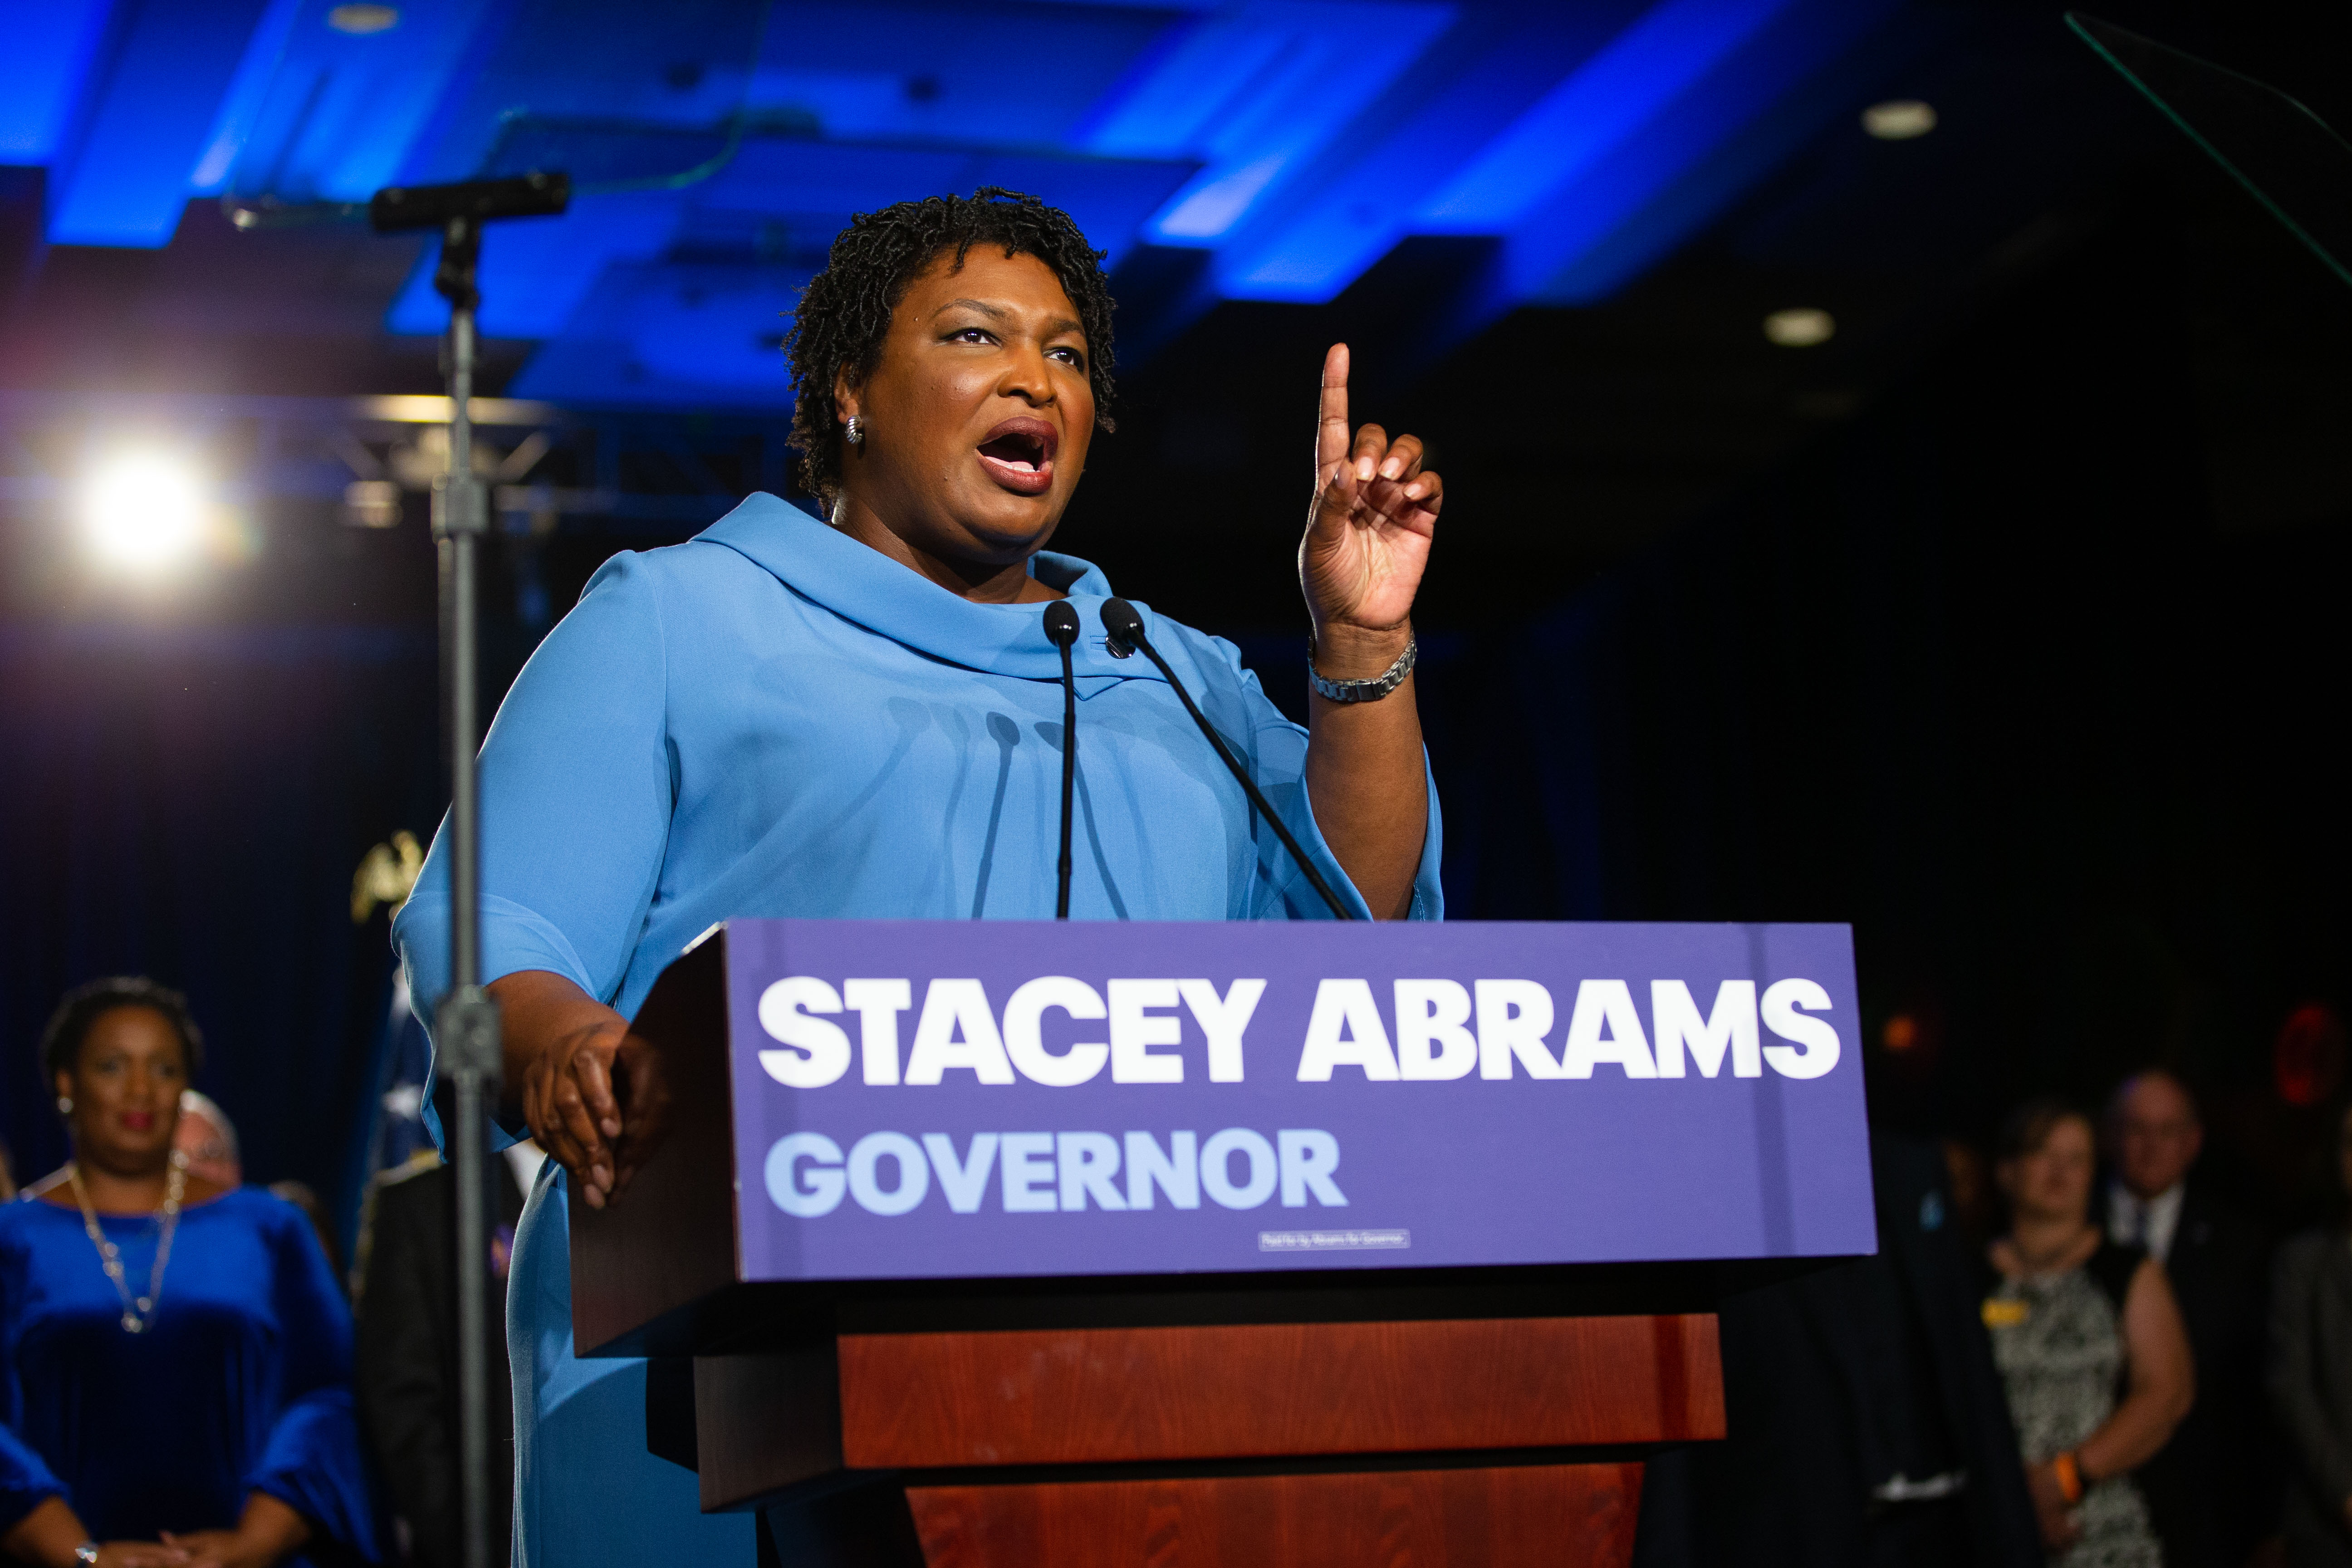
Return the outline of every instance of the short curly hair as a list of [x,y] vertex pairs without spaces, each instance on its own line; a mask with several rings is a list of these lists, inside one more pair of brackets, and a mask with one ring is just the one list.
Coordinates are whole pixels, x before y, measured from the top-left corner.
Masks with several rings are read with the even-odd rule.
[[110,977],[90,982],[68,993],[53,1014],[43,1034],[41,1054],[48,1084],[59,1074],[74,1072],[81,1048],[95,1022],[107,1012],[124,1007],[145,1007],[164,1016],[182,1041],[186,1069],[191,1079],[203,1066],[203,1037],[182,994],[144,977]]
[[850,384],[861,384],[878,364],[894,310],[914,279],[938,257],[951,250],[958,268],[974,246],[1001,247],[1005,256],[1032,255],[1051,269],[1076,308],[1087,340],[1089,373],[1099,429],[1116,429],[1108,412],[1113,395],[1112,300],[1101,264],[1106,253],[1093,249],[1071,216],[1034,195],[985,185],[968,199],[948,195],[897,204],[856,216],[832,242],[826,267],[803,289],[787,344],[796,399],[791,444],[803,454],[801,481],[830,511],[840,489],[842,433],[833,397],[835,378],[845,369]]

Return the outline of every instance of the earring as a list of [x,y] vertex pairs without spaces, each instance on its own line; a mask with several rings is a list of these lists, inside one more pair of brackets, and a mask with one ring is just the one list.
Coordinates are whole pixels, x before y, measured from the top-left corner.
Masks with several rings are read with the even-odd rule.
[[70,1097],[59,1096],[56,1102],[60,1114],[68,1116],[73,1112],[74,1103]]
[[855,447],[862,447],[866,437],[866,426],[861,416],[850,416],[845,423],[845,436],[849,445]]

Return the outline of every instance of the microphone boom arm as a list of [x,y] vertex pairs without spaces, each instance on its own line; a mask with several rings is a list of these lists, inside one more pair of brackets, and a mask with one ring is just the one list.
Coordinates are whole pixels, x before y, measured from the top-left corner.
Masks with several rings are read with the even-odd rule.
[[1211,723],[1143,629],[1140,616],[1124,599],[1107,600],[1103,611],[1105,627],[1114,640],[1141,650],[1164,675],[1187,712],[1288,852],[1336,920],[1349,921],[1359,918],[1347,909],[1266,799],[1250,773]]

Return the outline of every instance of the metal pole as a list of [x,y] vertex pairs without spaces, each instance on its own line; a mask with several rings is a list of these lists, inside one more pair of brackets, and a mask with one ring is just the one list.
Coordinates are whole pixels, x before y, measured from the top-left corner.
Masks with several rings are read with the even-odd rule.
[[433,512],[439,563],[446,709],[452,773],[450,828],[452,985],[437,1017],[444,1070],[453,1083],[455,1123],[449,1141],[456,1190],[457,1283],[461,1420],[460,1483],[466,1568],[491,1568],[487,1323],[488,1187],[488,1099],[499,1081],[501,1057],[498,1009],[480,985],[479,912],[478,564],[479,542],[488,526],[484,488],[472,470],[469,409],[475,355],[476,267],[480,236],[478,220],[462,216],[447,222],[436,284],[451,303],[446,366],[452,407],[448,472],[436,485]]

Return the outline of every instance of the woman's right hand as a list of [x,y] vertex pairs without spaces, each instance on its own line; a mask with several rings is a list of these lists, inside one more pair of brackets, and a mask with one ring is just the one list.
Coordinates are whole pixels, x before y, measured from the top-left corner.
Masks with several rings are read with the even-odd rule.
[[602,1208],[628,1185],[635,1170],[659,1142],[667,1102],[656,1052],[629,1030],[627,1020],[564,977],[546,971],[520,971],[500,977],[487,988],[500,1008],[507,1083],[520,1091],[519,1109],[542,1149],[568,1172],[589,1206]]
[[[61,1497],[50,1495],[0,1535],[0,1557],[9,1561],[63,1568],[76,1568],[78,1549],[91,1539],[81,1521]],[[100,1542],[97,1561],[101,1568],[183,1568],[192,1561],[188,1552],[161,1542]]]
[[553,1037],[531,1058],[523,1084],[523,1110],[536,1140],[572,1174],[590,1207],[604,1207],[615,1188],[614,1146],[624,1129],[614,1085],[614,1068],[627,1035],[625,1023],[615,1016],[583,1022]]

